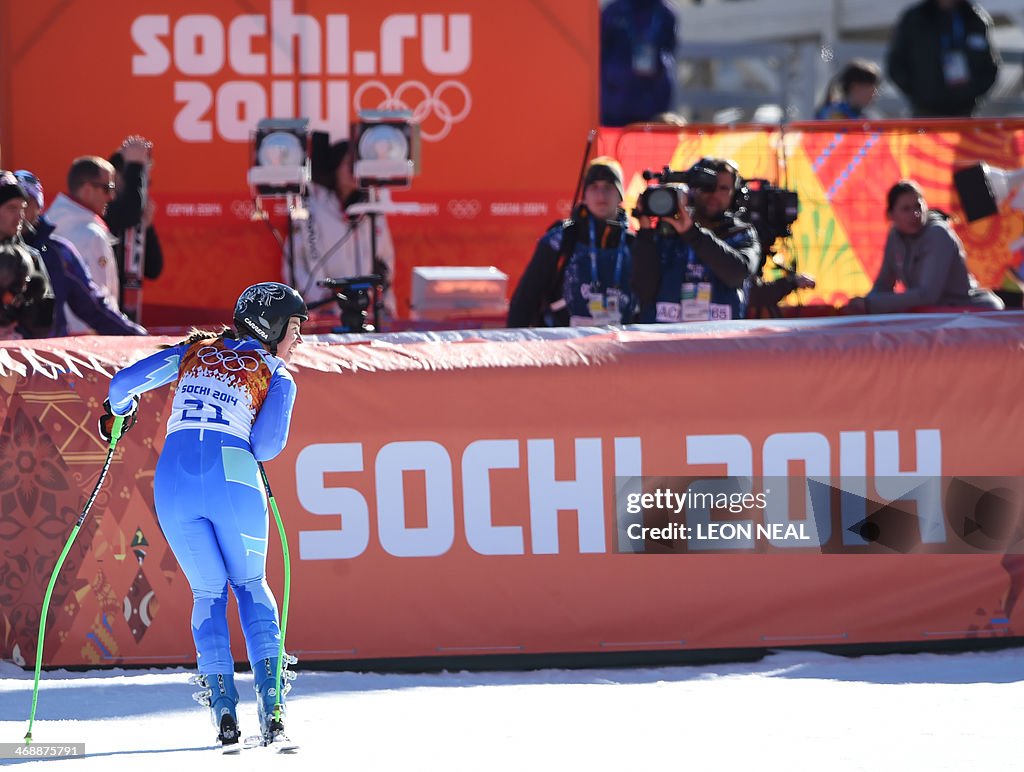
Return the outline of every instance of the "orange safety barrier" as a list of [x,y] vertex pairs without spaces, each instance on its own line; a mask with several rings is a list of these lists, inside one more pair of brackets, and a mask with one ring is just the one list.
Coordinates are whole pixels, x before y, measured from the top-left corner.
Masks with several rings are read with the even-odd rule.
[[[267,468],[289,535],[294,576],[288,647],[309,660],[660,650],[935,641],[1020,635],[1024,562],[1014,549],[960,550],[970,510],[913,493],[932,479],[968,475],[1019,478],[1024,470],[1019,444],[1024,313],[896,316],[884,319],[800,320],[596,334],[550,340],[477,334],[459,342],[308,344],[296,356],[297,401],[290,445]],[[0,344],[0,657],[32,665],[41,599],[50,571],[101,465],[105,450],[93,427],[112,371],[165,340],[90,338]],[[108,482],[63,568],[53,599],[44,655],[47,666],[191,662],[190,593],[153,515],[152,481],[171,398],[165,389],[143,396],[138,425],[120,442]],[[909,509],[916,547],[908,551],[851,539],[850,525],[865,513],[843,498],[814,513],[794,494],[763,518],[812,532],[811,541],[725,545],[710,551],[679,542],[680,554],[664,554],[664,542],[624,542],[620,489],[623,478],[803,475],[863,482],[866,499],[883,498],[896,480],[923,509]],[[281,592],[280,551],[270,549],[270,585]],[[730,523],[737,516],[715,510],[708,523]],[[236,656],[245,658],[236,627]]]

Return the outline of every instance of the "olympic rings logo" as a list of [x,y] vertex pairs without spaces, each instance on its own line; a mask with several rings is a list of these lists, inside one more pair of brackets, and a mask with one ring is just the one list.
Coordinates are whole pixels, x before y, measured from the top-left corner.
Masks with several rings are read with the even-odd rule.
[[259,360],[252,356],[229,349],[223,349],[211,346],[205,346],[198,351],[198,358],[202,363],[209,366],[218,365],[229,372],[239,372],[243,371],[254,372],[259,369]]
[[244,220],[250,220],[255,210],[255,207],[252,201],[240,200],[233,200],[230,207],[233,214],[238,218]]
[[452,215],[458,219],[474,219],[481,211],[481,205],[479,201],[475,200],[458,200],[454,199],[448,201],[447,209]]
[[[408,81],[398,86],[393,94],[387,84],[372,79],[360,85],[352,98],[357,113],[365,109],[394,111],[398,110],[411,111],[413,123],[419,124],[422,138],[428,141],[439,141],[449,134],[454,124],[460,123],[469,115],[472,105],[471,95],[467,87],[458,81],[448,80],[441,83],[431,92],[428,86],[418,81]],[[455,91],[462,99],[462,107],[457,111],[444,100],[449,91]],[[441,122],[441,128],[431,131],[424,129],[424,123],[433,116]],[[367,96],[370,91],[380,92],[381,100],[375,105],[363,105],[364,99],[373,100]]]

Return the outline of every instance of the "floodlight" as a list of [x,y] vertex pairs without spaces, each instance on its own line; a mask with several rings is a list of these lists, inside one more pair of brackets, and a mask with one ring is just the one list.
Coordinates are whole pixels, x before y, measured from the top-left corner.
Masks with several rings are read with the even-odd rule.
[[420,127],[412,121],[412,113],[407,111],[362,111],[352,133],[355,149],[353,173],[363,187],[374,185],[407,186],[420,169]]

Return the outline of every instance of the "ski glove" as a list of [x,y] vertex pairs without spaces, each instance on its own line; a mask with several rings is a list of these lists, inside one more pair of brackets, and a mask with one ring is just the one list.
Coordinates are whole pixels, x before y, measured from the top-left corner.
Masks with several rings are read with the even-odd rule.
[[[104,441],[109,442],[111,438],[113,425],[115,414],[113,413],[108,399],[104,401],[103,405],[105,412],[98,420],[98,432],[100,436]],[[121,416],[124,420],[121,429],[122,436],[128,432],[136,422],[137,416],[137,412],[140,400],[138,396],[133,396],[131,407],[128,413]]]

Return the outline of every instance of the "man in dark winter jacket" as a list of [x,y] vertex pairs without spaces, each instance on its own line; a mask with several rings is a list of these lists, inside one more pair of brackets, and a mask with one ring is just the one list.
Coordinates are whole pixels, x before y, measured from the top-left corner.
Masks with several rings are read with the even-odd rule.
[[987,93],[994,83],[997,75],[999,60],[990,43],[991,17],[978,5],[967,0],[924,0],[904,11],[891,38],[887,58],[888,75],[910,101],[915,117],[968,117],[974,113],[979,99]]
[[69,308],[98,334],[111,335],[144,335],[148,332],[118,311],[93,281],[83,260],[70,242],[53,234],[54,228],[41,213],[44,203],[43,185],[31,171],[19,170],[15,174],[27,196],[27,204],[24,215],[23,237],[28,245],[40,253],[51,282],[54,298],[53,326],[50,330],[30,337],[64,337],[69,333],[65,307]]
[[676,76],[675,52],[677,39],[675,11],[662,0],[613,0],[601,13],[600,73],[601,83],[601,125],[606,126],[619,126],[646,121],[673,108],[672,97]]

